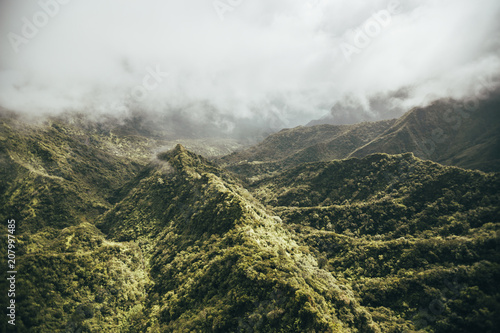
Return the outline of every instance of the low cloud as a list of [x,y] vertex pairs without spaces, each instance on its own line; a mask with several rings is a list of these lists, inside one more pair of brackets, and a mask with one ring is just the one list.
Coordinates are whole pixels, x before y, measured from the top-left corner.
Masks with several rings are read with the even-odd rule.
[[[422,1],[404,1],[380,29],[372,27],[369,43],[360,48],[355,45],[352,38],[364,30],[374,14],[387,9],[392,1],[324,1],[316,0],[226,1],[194,0],[185,2],[149,0],[139,2],[131,0],[45,0],[25,2],[10,0],[0,0],[0,50],[0,105],[25,114],[55,114],[70,110],[127,117],[139,111],[164,119],[178,119],[180,126],[194,126],[193,132],[205,122],[220,132],[239,135],[245,131],[275,129],[303,124],[336,110],[344,122],[365,119],[375,120],[399,115],[409,107],[427,102],[432,98],[468,96],[480,85],[479,78],[489,78],[500,71],[500,3],[495,0],[473,2],[466,0]],[[356,46],[358,51],[347,60],[341,46],[347,43]],[[29,38],[24,37],[27,21],[36,26],[37,33]],[[43,8],[51,5],[54,9],[52,15]],[[48,19],[46,24],[40,13],[46,11]],[[221,13],[220,2],[228,5]],[[150,71],[163,73],[156,77]]]

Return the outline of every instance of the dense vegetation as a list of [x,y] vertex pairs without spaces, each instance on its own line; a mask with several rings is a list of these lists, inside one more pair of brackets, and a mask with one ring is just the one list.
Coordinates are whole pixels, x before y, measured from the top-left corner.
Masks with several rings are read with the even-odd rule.
[[308,162],[319,161],[327,161],[352,157],[363,157],[376,153],[398,154],[410,152],[422,159],[435,161],[441,164],[492,172],[500,172],[500,112],[500,94],[481,99],[475,99],[470,101],[440,100],[422,108],[414,108],[398,119],[347,125],[320,125],[287,129],[271,135],[258,145],[231,154],[220,159],[220,164],[232,171],[252,179],[258,179],[271,175],[286,168]]
[[499,327],[500,291],[496,282],[500,277],[500,262],[498,233],[500,216],[499,175],[448,167],[415,158],[412,154],[398,155],[375,154],[362,159],[303,164],[274,177],[256,182],[251,185],[252,192],[278,214],[313,251],[321,267],[331,272],[340,281],[352,287],[383,332],[398,332],[405,320],[411,320],[415,328],[433,332],[468,332],[475,330],[494,332]]
[[[269,216],[257,202],[229,176],[203,159],[178,146],[173,151],[161,155],[157,166],[130,195],[104,217],[101,228],[119,240],[139,237],[141,246],[150,254],[151,276],[155,283],[148,292],[149,296],[143,318],[136,323],[134,331],[172,331],[187,332],[198,329],[219,332],[252,329],[281,332],[317,330],[324,331],[341,331],[343,327],[368,332],[377,330],[368,313],[359,305],[348,287],[340,284],[327,272],[319,268],[316,260],[306,248],[301,248],[278,220]],[[343,313],[338,313],[334,304],[343,304]]]
[[500,115],[498,111],[500,107],[499,93],[491,97],[482,99],[477,98],[469,101],[443,100],[437,101],[424,108],[415,108],[399,119],[393,126],[380,136],[368,144],[355,150],[350,156],[361,157],[380,152],[395,154],[407,152],[412,152],[418,157],[435,161],[447,165],[452,165],[485,171],[500,171]]
[[[340,127],[322,126],[282,131],[251,150],[220,159],[236,175],[179,145],[151,159],[151,151],[172,143],[130,124],[116,126],[87,122],[81,118],[60,119],[29,126],[12,116],[3,115],[0,130],[0,200],[2,219],[16,218],[19,227],[17,231],[18,307],[16,331],[45,332],[469,332],[496,332],[500,326],[500,257],[498,233],[500,217],[499,201],[500,175],[452,167],[422,160],[411,153],[388,155],[382,153],[336,161],[378,137],[398,123],[391,121]],[[294,147],[287,144],[299,131],[302,139]],[[223,151],[225,144],[204,151]],[[6,268],[4,254],[0,262]],[[4,291],[6,278],[0,284]]]

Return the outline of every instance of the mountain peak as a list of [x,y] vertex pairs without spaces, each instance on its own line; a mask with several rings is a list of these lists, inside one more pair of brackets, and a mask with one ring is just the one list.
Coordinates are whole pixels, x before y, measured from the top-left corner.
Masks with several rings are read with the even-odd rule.
[[177,144],[173,150],[172,151],[177,154],[180,153],[187,152],[187,151],[183,145],[181,144]]
[[193,175],[194,174],[199,174],[205,171],[212,172],[218,174],[220,171],[211,164],[210,162],[200,155],[198,155],[188,150],[181,144],[177,144],[174,148],[168,151],[160,153],[157,156],[158,159],[168,162],[169,164],[179,172]]
[[171,164],[175,164],[175,160],[182,163],[183,164],[185,164],[181,162],[187,162],[190,158],[197,157],[196,155],[188,151],[185,147],[180,144],[177,144],[174,148],[168,151],[160,153],[157,155],[158,159],[167,161],[171,163]]

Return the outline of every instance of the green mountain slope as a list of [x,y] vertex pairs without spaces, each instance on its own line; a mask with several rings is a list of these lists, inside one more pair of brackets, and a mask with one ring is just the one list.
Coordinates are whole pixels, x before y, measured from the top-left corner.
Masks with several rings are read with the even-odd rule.
[[[46,226],[57,227],[64,227],[76,224],[82,220],[91,221],[112,207],[114,203],[120,200],[125,186],[150,160],[154,155],[154,151],[174,146],[178,140],[166,140],[136,124],[126,122],[122,125],[114,119],[96,122],[80,114],[74,114],[50,118],[41,123],[27,123],[18,116],[5,110],[0,110],[0,162],[3,166],[0,170],[0,206],[3,207],[2,217],[16,216],[23,221],[22,229],[38,230]],[[187,139],[188,146],[208,156],[215,156],[231,152],[238,146],[233,141],[220,139],[203,140]]]
[[485,171],[500,171],[500,112],[500,99],[494,94],[486,99],[469,101],[440,100],[426,107],[412,109],[398,119],[349,125],[320,125],[309,127],[300,127],[283,130],[266,138],[263,142],[255,146],[224,157],[219,160],[220,164],[233,172],[253,181],[272,175],[276,172],[301,163],[355,157],[362,157],[376,153],[398,154],[412,152],[415,156],[444,164]]
[[[500,218],[500,174],[466,170],[423,160],[410,153],[390,155],[376,154],[341,160],[353,148],[360,152],[390,134],[395,125],[415,134],[414,119],[422,119],[422,128],[438,121],[424,113],[408,113],[407,119],[342,127],[326,126],[296,129],[277,133],[256,148],[220,159],[228,165],[228,171],[179,145],[165,152],[173,143],[132,124],[94,123],[80,118],[52,119],[42,124],[27,124],[13,115],[2,113],[0,128],[0,203],[2,218],[17,219],[16,269],[19,273],[16,295],[18,331],[42,332],[330,332],[497,332],[500,309],[500,262],[498,233]],[[209,155],[231,148],[229,142],[192,142]],[[484,123],[470,119],[471,129]],[[251,182],[241,182],[240,174],[250,178]],[[6,290],[6,278],[1,279],[0,288]],[[7,268],[5,252],[0,265]],[[494,114],[491,109],[477,119]],[[387,140],[387,147],[393,147],[396,141]],[[428,114],[439,116],[439,108]],[[240,163],[246,152],[249,160]],[[7,245],[6,234],[0,236]]]
[[442,100],[434,103],[427,107],[413,109],[402,117],[389,129],[385,133],[366,145],[357,149],[349,156],[360,157],[379,152],[394,154],[412,152],[418,157],[435,161],[447,165],[453,165],[471,169],[479,169],[485,171],[499,171],[500,161],[500,98],[492,97],[485,100],[474,101],[467,103],[450,100]]
[[187,151],[180,145],[172,151],[159,156],[158,164],[131,194],[104,216],[100,228],[118,240],[127,240],[139,236],[139,241],[150,255],[151,275],[154,284],[148,292],[149,296],[145,305],[144,318],[136,323],[132,331],[196,331],[233,332],[250,329],[280,332],[303,332],[313,330],[332,332],[356,331],[371,332],[379,331],[366,311],[359,305],[348,287],[340,284],[327,272],[319,268],[316,260],[307,249],[299,246],[291,233],[282,227],[280,222],[268,215],[252,197],[223,171],[210,164],[206,160]]
[[0,172],[0,204],[2,208],[2,218],[17,217],[22,223],[19,227],[21,232],[39,230],[45,227],[61,228],[77,224],[83,221],[92,221],[111,207],[112,203],[118,199],[114,194],[142,168],[141,158],[121,156],[96,147],[105,140],[99,133],[83,130],[56,122],[27,125],[10,115],[4,115],[0,119],[0,158],[2,165]]
[[351,286],[361,301],[384,332],[400,332],[402,323],[407,320],[412,322],[413,327],[429,332],[469,332],[475,330],[494,332],[499,326],[500,290],[495,282],[500,276],[500,263],[498,230],[500,218],[499,175],[448,167],[415,158],[412,154],[394,155],[377,154],[358,159],[304,164],[253,184],[251,190],[302,237],[303,242],[312,247],[322,267],[331,272],[338,280]]
[[[18,250],[16,256],[17,267],[16,294],[16,327],[18,332],[122,332],[127,330],[140,312],[147,296],[146,287],[149,283],[149,276],[141,249],[136,243],[110,241],[92,224],[84,222],[77,225],[58,230],[54,229],[34,234],[24,234],[17,237]],[[11,332],[4,325],[4,332]],[[2,266],[7,267],[6,262],[2,260]]]
[[[18,243],[17,258],[20,286],[17,300],[19,304],[17,327],[22,331],[96,331],[120,332],[129,327],[129,319],[144,302],[145,286],[148,282],[149,271],[145,269],[140,247],[135,243],[107,241],[105,235],[94,227],[97,220],[125,196],[149,170],[147,165],[157,148],[171,145],[173,142],[151,137],[143,136],[134,129],[111,121],[98,123],[79,115],[47,119],[43,122],[28,123],[15,114],[0,110],[0,214],[3,220],[15,218],[17,222],[16,234]],[[215,140],[203,146],[195,140],[187,140],[210,154],[221,148]],[[7,268],[5,246],[1,262],[2,266]],[[3,321],[0,330],[5,332],[7,323]],[[1,286],[4,291],[6,279],[2,279]],[[6,293],[2,298],[2,305],[6,300]],[[7,245],[5,233],[2,238]]]
[[345,158],[355,150],[370,142],[384,132],[396,121],[394,119],[376,122],[368,122],[352,125],[321,125],[310,127],[299,127],[291,129],[286,129],[271,135],[260,144],[242,151],[231,154],[220,159],[220,163],[233,172],[249,177],[259,177],[287,167],[306,162],[331,160]]

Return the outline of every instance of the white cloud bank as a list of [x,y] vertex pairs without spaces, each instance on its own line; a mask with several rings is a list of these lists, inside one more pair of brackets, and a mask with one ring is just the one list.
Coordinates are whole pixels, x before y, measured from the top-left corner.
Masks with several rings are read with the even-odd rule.
[[[359,99],[359,118],[368,113],[371,119],[388,115],[369,106],[370,96],[390,95],[402,89],[406,91],[405,98],[397,101],[403,108],[424,102],[429,98],[467,96],[482,78],[489,80],[500,72],[500,2],[496,0],[413,0],[401,2],[388,21],[375,27],[373,15],[394,5],[391,1],[327,0],[193,0],[185,1],[163,0],[46,0],[34,1],[0,0],[0,105],[27,114],[57,113],[67,110],[84,110],[95,113],[127,114],[133,108],[164,114],[188,110],[192,118],[205,117],[204,112],[217,113],[221,119],[236,121],[260,121],[276,127],[297,125],[322,116],[346,97]],[[345,44],[354,46],[357,50],[345,58]],[[362,32],[369,38],[363,42]],[[162,74],[151,75],[151,70]]]

